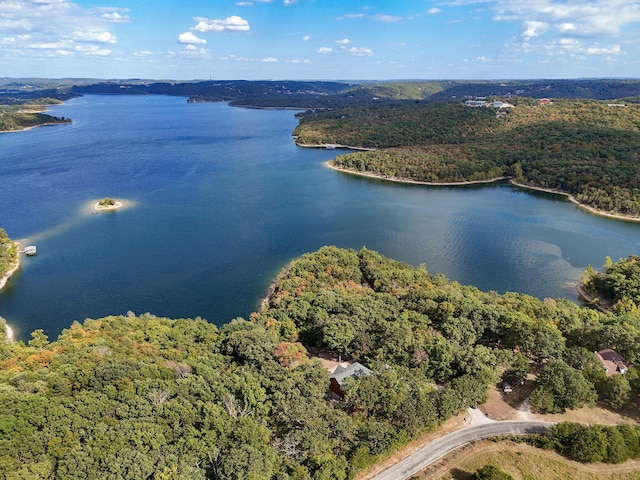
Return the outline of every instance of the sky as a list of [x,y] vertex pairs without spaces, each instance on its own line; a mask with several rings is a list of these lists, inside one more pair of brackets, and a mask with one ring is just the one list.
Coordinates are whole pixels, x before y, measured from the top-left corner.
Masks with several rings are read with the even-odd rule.
[[0,0],[0,77],[15,77],[130,79],[305,80],[500,79],[577,78],[640,78],[640,1],[626,0],[246,0],[235,1],[217,0]]

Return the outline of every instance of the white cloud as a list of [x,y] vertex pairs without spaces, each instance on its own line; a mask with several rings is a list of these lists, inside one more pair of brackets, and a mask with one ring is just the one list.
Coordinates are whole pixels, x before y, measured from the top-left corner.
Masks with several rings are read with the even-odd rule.
[[360,48],[353,47],[347,50],[348,53],[354,56],[373,56],[373,51],[369,48],[364,47]]
[[184,44],[205,44],[207,43],[205,39],[201,39],[191,32],[184,32],[178,36],[178,42]]
[[[18,48],[22,57],[41,56],[43,50],[48,51],[46,55],[53,58],[57,55],[65,56],[84,53],[94,55],[109,55],[113,51],[99,47],[106,44],[114,44],[118,41],[111,29],[114,24],[129,22],[128,9],[107,7],[95,8],[86,8],[69,0],[9,0],[0,2],[0,36],[13,39],[10,43],[6,40],[0,43],[15,52]],[[0,54],[4,53],[0,45]]]
[[134,56],[141,57],[148,57],[153,55],[153,52],[145,50],[142,50],[134,52]]
[[101,17],[113,23],[129,23],[130,19],[131,18],[127,15],[122,15],[118,12],[114,12],[110,13],[105,13],[101,15]]
[[336,43],[342,45],[347,45],[352,43],[350,39],[345,38],[341,40],[336,40],[335,44]]
[[549,26],[547,23],[536,21],[528,21],[523,24],[525,29],[521,35],[523,37],[527,40],[540,35],[548,30]]
[[110,44],[116,43],[116,37],[109,32],[76,32],[74,35],[77,40],[83,42],[107,43]]
[[[521,44],[517,46],[526,52],[534,52],[558,54],[565,53],[584,55],[589,54],[621,54],[625,45],[634,45],[637,41],[637,32],[640,21],[640,3],[636,0],[488,0],[483,2],[494,11],[494,20],[499,21],[518,22],[522,25]],[[448,4],[467,5],[477,3],[476,0],[457,0]]]
[[436,8],[435,7],[427,10],[427,13],[430,14],[437,14],[441,12],[442,11],[438,8]]
[[305,42],[309,41],[311,39],[310,35],[306,35],[302,37],[302,41]]
[[287,60],[286,64],[287,63],[294,64],[310,64],[312,63],[311,60],[307,59],[290,59],[292,60]]
[[362,47],[356,47],[354,46],[349,48],[343,44],[338,50],[334,50],[333,48],[329,47],[322,47],[316,52],[319,54],[331,54],[336,53],[349,54],[355,56],[373,56],[373,52],[370,48]]
[[376,14],[378,15],[373,15],[371,18],[376,21],[388,23],[393,22],[397,22],[402,21],[402,17],[384,14]]
[[130,23],[130,18],[128,14],[130,10],[127,8],[103,7],[99,7],[91,11],[94,11],[98,14],[104,19],[112,23]]
[[561,32],[567,32],[576,31],[576,27],[575,24],[569,22],[558,24],[556,28]]
[[108,56],[113,52],[109,49],[103,49],[96,45],[76,45],[74,48],[75,51],[83,53],[87,55],[98,56]]
[[220,60],[227,61],[246,62],[269,63],[274,63],[278,62],[278,59],[274,57],[250,58],[248,57],[233,55],[234,54],[222,57],[221,56]]
[[250,31],[250,26],[248,21],[239,16],[230,16],[223,20],[210,19],[199,17],[195,19],[197,23],[193,30],[203,33],[213,31],[213,32],[234,31]]
[[611,48],[593,47],[588,48],[586,52],[589,54],[601,55],[604,54],[609,55],[616,54],[616,55],[621,53],[621,49],[620,45],[613,45]]
[[209,56],[207,50],[203,48],[190,44],[185,46],[185,48],[179,54],[183,57],[192,59],[201,58],[206,58]]
[[484,56],[479,56],[475,59],[478,61],[485,63],[491,62],[492,61],[491,59]]
[[491,3],[495,5],[496,12],[495,19],[509,21],[535,21],[548,23],[556,29],[561,30],[569,24],[581,35],[616,35],[626,26],[640,21],[640,4],[635,0],[600,0],[596,1],[576,0],[567,3],[554,0],[498,0]]
[[59,42],[48,42],[50,43],[37,42],[29,44],[29,47],[33,49],[42,49],[49,50],[64,49],[70,47],[70,43],[61,41]]

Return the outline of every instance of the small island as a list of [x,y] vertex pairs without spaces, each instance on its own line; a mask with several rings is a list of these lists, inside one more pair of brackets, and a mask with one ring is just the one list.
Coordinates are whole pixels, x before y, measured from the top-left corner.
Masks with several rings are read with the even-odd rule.
[[123,202],[108,197],[98,201],[94,205],[94,211],[115,210],[123,206]]

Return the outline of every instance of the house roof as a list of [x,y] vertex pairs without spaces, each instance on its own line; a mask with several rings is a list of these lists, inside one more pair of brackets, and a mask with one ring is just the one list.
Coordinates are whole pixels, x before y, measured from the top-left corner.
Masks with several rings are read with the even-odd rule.
[[358,379],[358,378],[372,374],[371,370],[358,362],[356,362],[346,367],[338,365],[334,371],[330,376],[330,379],[335,379],[338,384],[342,386],[344,382],[347,378],[351,378]]
[[608,376],[614,375],[616,373],[624,373],[628,370],[628,365],[622,356],[618,354],[618,353],[611,349],[605,349],[594,353],[596,357],[604,367],[607,375]]

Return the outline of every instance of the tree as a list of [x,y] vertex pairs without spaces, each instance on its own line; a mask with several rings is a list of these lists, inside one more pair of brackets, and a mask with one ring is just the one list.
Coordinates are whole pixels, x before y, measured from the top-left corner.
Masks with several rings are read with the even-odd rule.
[[327,346],[342,355],[347,355],[350,351],[350,346],[355,337],[357,332],[352,322],[347,317],[339,317],[329,323],[324,329],[324,333],[323,340]]
[[581,372],[569,366],[564,361],[556,361],[548,365],[541,374],[538,380],[538,385],[531,396],[531,404],[542,411],[553,412],[561,412],[568,408],[572,409],[594,404],[597,394],[593,385],[587,381]]
[[605,377],[595,385],[598,392],[599,398],[615,409],[619,409],[628,405],[631,399],[631,388],[627,375],[617,374],[609,377]]
[[472,478],[474,480],[513,480],[513,477],[505,472],[497,466],[491,464],[487,464],[479,469],[475,472]]

